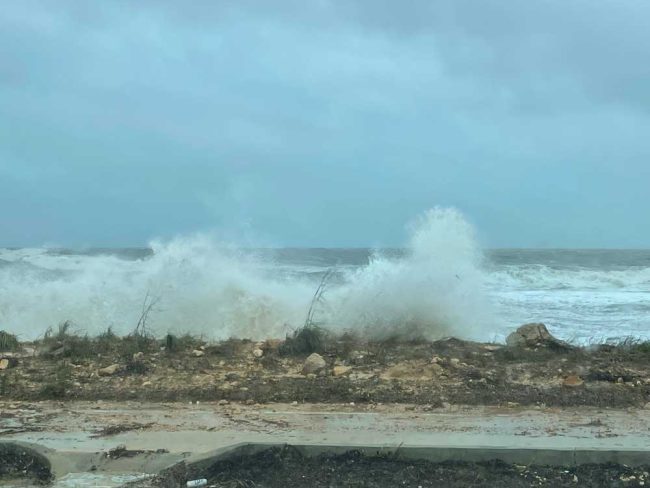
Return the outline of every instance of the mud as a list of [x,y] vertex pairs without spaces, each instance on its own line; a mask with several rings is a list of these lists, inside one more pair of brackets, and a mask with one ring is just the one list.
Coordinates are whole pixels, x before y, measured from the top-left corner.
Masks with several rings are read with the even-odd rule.
[[[650,466],[632,467],[615,464],[588,464],[568,468],[564,467],[508,464],[498,460],[483,462],[432,462],[424,460],[399,459],[399,451],[389,455],[368,457],[357,451],[352,450],[340,455],[305,456],[290,446],[282,448],[273,448],[254,454],[216,462],[203,471],[191,474],[199,478],[208,478],[208,486],[226,488],[254,487],[259,488],[345,487],[392,488],[396,486],[439,487],[527,487],[535,486],[558,487],[622,487],[645,486]],[[181,486],[176,484],[183,474],[178,470],[172,470],[157,478],[131,486]]]
[[31,449],[18,445],[0,443],[0,484],[6,485],[15,481],[22,481],[26,480],[38,484],[46,484],[53,478],[49,462],[45,457]]

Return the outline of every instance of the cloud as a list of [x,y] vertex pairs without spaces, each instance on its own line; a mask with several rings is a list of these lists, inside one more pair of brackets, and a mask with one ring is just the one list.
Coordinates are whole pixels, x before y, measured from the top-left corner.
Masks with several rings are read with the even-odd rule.
[[[648,158],[650,42],[644,23],[650,7],[646,2],[589,2],[415,1],[405,5],[387,1],[190,2],[155,1],[90,3],[70,0],[55,3],[29,0],[6,6],[0,16],[0,187],[15,210],[11,220],[0,218],[0,231],[13,243],[23,244],[56,239],[73,246],[76,242],[116,243],[114,228],[124,227],[119,244],[143,243],[153,236],[245,223],[282,243],[297,245],[352,245],[400,243],[403,223],[425,208],[440,204],[458,205],[473,217],[490,245],[650,245],[650,234],[637,226],[638,209],[649,209],[650,199],[642,189]],[[33,230],[45,213],[55,215],[56,229]]]

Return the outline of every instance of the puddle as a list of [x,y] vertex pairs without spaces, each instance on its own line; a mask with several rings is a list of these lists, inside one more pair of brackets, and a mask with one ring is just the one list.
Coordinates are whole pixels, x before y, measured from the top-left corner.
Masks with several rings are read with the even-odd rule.
[[[44,485],[37,485],[46,488],[115,488],[129,482],[145,479],[151,475],[140,473],[69,473],[50,484]],[[3,488],[16,488],[35,487],[34,480],[3,480],[2,483]]]
[[85,488],[89,487],[98,488],[111,488],[118,487],[126,483],[147,478],[152,475],[140,473],[70,473],[54,481],[54,483],[48,486],[52,488]]

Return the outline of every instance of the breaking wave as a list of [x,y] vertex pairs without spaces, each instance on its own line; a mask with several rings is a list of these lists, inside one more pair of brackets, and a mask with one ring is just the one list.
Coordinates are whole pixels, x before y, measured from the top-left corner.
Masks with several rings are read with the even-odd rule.
[[650,291],[650,267],[638,267],[623,269],[606,270],[581,267],[556,267],[540,264],[530,264],[525,266],[519,265],[501,266],[499,270],[495,270],[489,274],[488,282],[497,287],[525,290],[566,290],[570,289],[583,290],[613,290],[617,289],[629,291]]
[[[45,249],[0,250],[0,327],[18,334],[23,339],[35,338],[62,321],[70,320],[79,331],[96,334],[110,326],[118,333],[130,333],[140,317],[146,297],[156,300],[147,324],[155,334],[189,332],[213,339],[232,337],[264,338],[280,337],[303,324],[316,288],[325,270],[323,266],[312,267],[306,273],[290,272],[269,253],[242,251],[205,235],[152,242],[151,251],[139,256],[104,253],[53,252]],[[489,320],[489,308],[484,291],[485,277],[481,269],[482,255],[475,241],[473,229],[457,210],[437,208],[425,213],[412,225],[406,251],[398,254],[375,251],[364,265],[336,267],[332,278],[327,282],[323,300],[317,304],[315,318],[324,325],[339,330],[352,329],[376,336],[396,335],[434,338],[447,335],[472,336]]]

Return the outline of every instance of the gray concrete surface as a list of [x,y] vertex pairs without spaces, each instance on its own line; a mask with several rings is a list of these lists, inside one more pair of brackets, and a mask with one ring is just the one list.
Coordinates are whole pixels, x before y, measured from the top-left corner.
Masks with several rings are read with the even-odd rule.
[[[285,405],[154,404],[97,402],[54,402],[22,403],[0,403],[0,442],[16,441],[34,444],[47,451],[59,478],[71,473],[82,473],[94,466],[97,473],[152,473],[181,459],[198,460],[225,452],[234,446],[251,443],[263,445],[288,443],[301,446],[307,452],[316,453],[325,448],[343,450],[356,447],[371,451],[400,448],[400,455],[442,460],[451,458],[472,460],[500,458],[506,461],[521,463],[564,464],[611,461],[634,465],[650,463],[650,410],[614,410],[585,408],[563,409],[541,409],[470,407],[426,411],[417,406]],[[148,452],[132,458],[110,460],[103,453],[119,445],[135,450],[154,451],[165,448],[166,454]],[[114,435],[102,435],[103,428],[127,426],[131,429]]]

